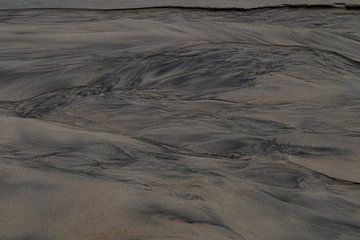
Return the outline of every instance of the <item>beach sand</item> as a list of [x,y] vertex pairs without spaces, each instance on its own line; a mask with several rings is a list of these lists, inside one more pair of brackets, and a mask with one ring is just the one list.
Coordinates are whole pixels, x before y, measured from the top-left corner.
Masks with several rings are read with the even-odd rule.
[[360,239],[360,67],[360,15],[357,9],[297,8],[282,7],[243,11],[215,11],[173,8],[113,11],[44,9],[0,10],[0,240],[146,240],[198,239],[203,240],[247,239],[251,240]]

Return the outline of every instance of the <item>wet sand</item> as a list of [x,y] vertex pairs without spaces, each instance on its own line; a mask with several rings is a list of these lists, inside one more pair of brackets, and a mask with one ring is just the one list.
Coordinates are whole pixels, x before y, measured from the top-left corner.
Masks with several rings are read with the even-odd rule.
[[357,9],[299,8],[282,7],[242,11],[216,11],[172,8],[110,11],[63,9],[0,10],[0,240],[40,240],[191,239],[207,240],[236,239],[263,240],[300,239],[360,239],[360,80],[360,13]]

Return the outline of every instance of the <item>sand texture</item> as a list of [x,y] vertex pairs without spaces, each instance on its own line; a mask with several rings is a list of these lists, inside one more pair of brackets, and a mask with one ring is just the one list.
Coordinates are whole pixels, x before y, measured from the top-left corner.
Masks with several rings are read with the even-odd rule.
[[153,9],[107,11],[64,9],[0,10],[0,240],[318,240],[360,240],[360,13],[359,9],[329,8],[282,7],[240,11],[165,8]]

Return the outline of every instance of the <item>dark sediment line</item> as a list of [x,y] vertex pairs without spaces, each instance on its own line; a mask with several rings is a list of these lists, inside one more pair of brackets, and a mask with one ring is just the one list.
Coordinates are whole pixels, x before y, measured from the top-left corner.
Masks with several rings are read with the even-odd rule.
[[127,8],[111,8],[107,9],[97,8],[43,8],[26,8],[4,9],[0,9],[0,11],[12,11],[16,12],[27,11],[95,11],[102,12],[125,11],[147,10],[166,9],[191,10],[200,11],[209,11],[216,12],[220,11],[245,12],[262,10],[285,9],[305,9],[309,10],[314,9],[314,10],[323,9],[335,9],[356,10],[360,10],[360,4],[354,4],[336,3],[334,4],[285,4],[264,6],[248,8],[234,7],[207,7],[185,6],[168,5],[160,6],[143,7]]

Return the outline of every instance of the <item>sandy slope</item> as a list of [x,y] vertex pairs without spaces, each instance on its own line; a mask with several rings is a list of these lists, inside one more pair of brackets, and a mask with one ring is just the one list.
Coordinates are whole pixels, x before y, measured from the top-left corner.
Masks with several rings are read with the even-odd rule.
[[360,12],[341,9],[267,9],[244,12],[169,9],[154,10],[110,11],[49,10],[0,11],[0,239],[11,240],[37,239],[102,239],[235,239],[359,239],[360,233],[360,139],[360,81],[360,23]]

